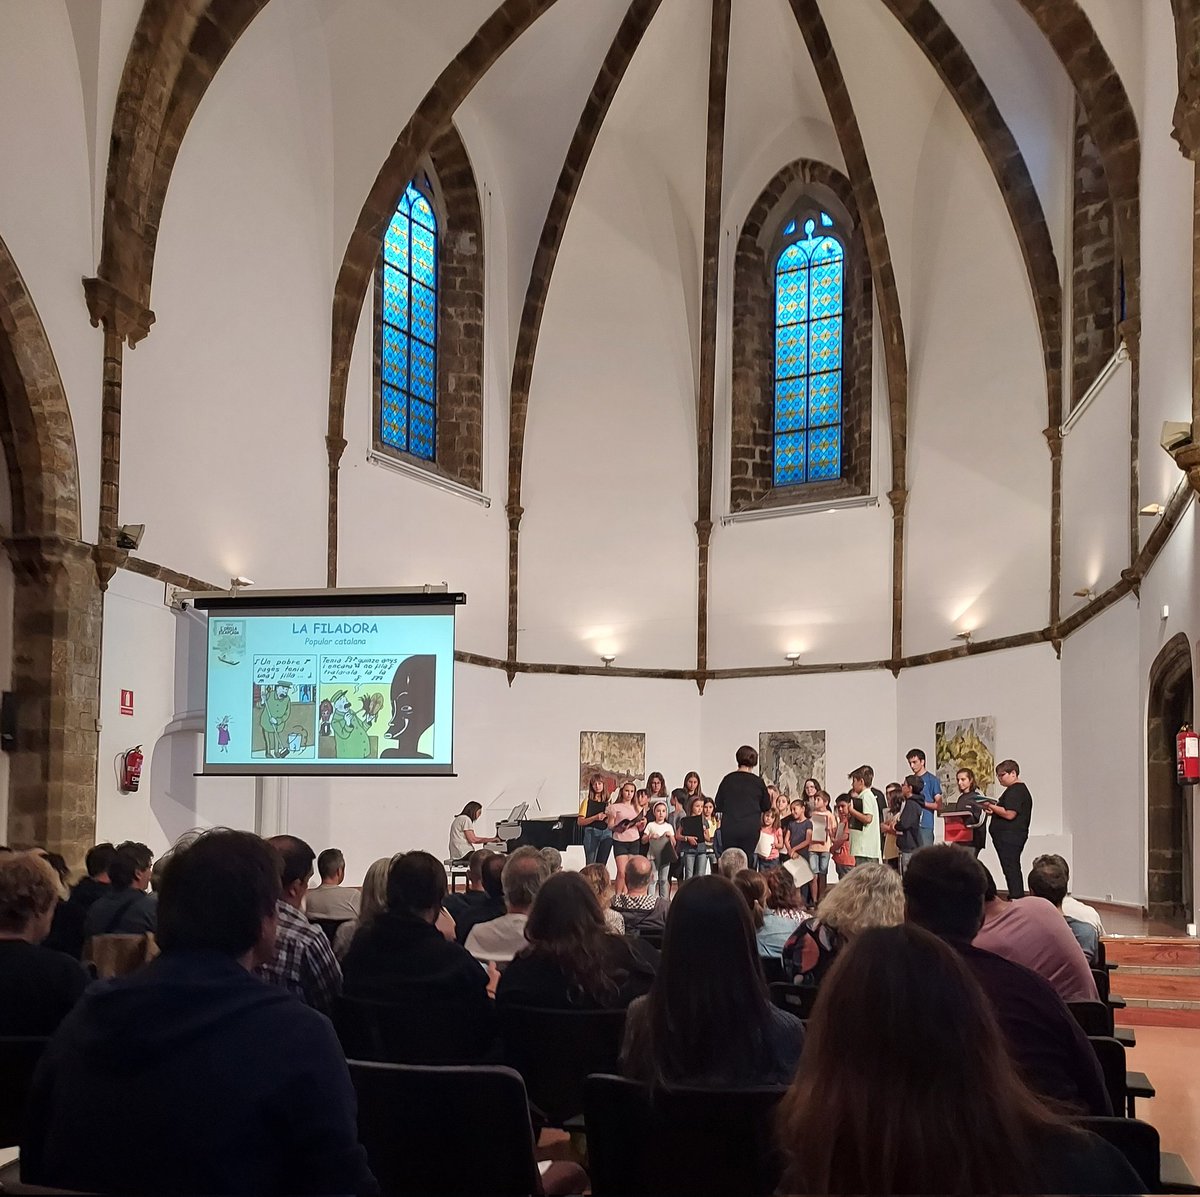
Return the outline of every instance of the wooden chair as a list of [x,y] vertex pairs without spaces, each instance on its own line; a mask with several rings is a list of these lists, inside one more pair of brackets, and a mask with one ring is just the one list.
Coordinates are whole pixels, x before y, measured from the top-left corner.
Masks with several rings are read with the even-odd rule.
[[1148,1099],[1154,1097],[1156,1092],[1145,1073],[1127,1070],[1125,1046],[1110,1036],[1088,1036],[1100,1063],[1115,1114],[1123,1110],[1128,1118],[1136,1118],[1135,1103],[1138,1097]]
[[536,1197],[543,1192],[525,1087],[518,1073],[504,1067],[424,1067],[349,1060],[350,1073],[357,1093],[359,1137],[384,1197],[425,1197],[429,1194],[470,1197],[481,1192],[509,1197]]
[[782,1166],[774,1140],[774,1110],[786,1090],[782,1088],[726,1089],[719,1090],[682,1088],[650,1092],[640,1084],[613,1075],[591,1075],[585,1084],[585,1120],[592,1191],[595,1197],[726,1197],[764,1197],[777,1191]]
[[1133,1118],[1111,1117],[1086,1117],[1075,1120],[1079,1126],[1096,1134],[1120,1150],[1140,1177],[1147,1193],[1196,1193],[1200,1190],[1181,1156],[1161,1152],[1158,1130],[1147,1123]]
[[37,1064],[50,1040],[46,1037],[0,1037],[0,1148],[11,1148],[19,1146],[22,1136],[22,1126],[25,1108]]
[[807,1020],[811,1015],[819,990],[813,986],[800,986],[784,982],[778,982],[770,984],[770,992],[772,1003],[779,1008],[795,1015],[803,1020]]
[[498,1008],[505,1063],[522,1075],[535,1116],[547,1126],[562,1127],[573,1118],[583,1113],[585,1080],[591,1072],[616,1072],[624,1033],[626,1010],[555,1010],[500,1003]]

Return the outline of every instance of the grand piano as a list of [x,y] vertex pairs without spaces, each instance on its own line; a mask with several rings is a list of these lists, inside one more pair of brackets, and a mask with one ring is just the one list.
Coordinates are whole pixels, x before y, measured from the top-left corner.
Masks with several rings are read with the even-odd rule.
[[496,835],[507,842],[508,852],[525,845],[536,848],[551,847],[564,851],[570,844],[581,842],[577,825],[578,813],[553,816],[526,817],[529,804],[521,804],[504,820],[497,823]]

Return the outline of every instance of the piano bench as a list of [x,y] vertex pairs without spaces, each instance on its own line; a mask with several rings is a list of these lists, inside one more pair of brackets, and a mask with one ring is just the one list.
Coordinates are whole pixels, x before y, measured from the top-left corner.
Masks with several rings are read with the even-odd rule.
[[456,893],[456,882],[459,877],[464,878],[464,891],[467,887],[467,879],[469,874],[467,865],[463,863],[455,863],[447,859],[442,862],[447,874],[450,893]]

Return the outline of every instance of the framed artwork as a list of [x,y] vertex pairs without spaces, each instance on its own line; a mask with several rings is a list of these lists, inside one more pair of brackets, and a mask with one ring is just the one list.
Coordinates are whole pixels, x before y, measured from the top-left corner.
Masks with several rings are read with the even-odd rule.
[[580,736],[580,764],[579,789],[581,800],[588,790],[590,778],[599,773],[605,780],[606,793],[612,793],[627,781],[636,781],[641,786],[646,776],[645,753],[645,732],[617,732],[581,731]]
[[937,722],[935,726],[935,770],[947,800],[952,800],[958,792],[956,778],[957,769],[965,767],[975,771],[979,792],[992,798],[998,793],[995,776],[996,754],[996,720],[994,716],[976,716]]
[[805,780],[812,776],[824,789],[826,765],[826,734],[824,730],[809,731],[793,731],[759,732],[759,772],[766,783],[776,785],[780,792],[791,798],[801,797]]

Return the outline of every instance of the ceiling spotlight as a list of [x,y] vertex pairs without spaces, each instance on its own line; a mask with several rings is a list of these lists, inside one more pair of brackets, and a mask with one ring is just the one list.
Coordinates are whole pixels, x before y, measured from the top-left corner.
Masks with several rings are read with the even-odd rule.
[[789,661],[792,666],[798,666],[801,657],[801,653],[797,651],[793,651],[785,654],[785,659]]
[[1077,589],[1074,593],[1074,597],[1085,599],[1090,601],[1096,599],[1096,591],[1090,587]]
[[230,584],[229,588],[231,593],[236,594],[242,589],[252,587],[255,585],[254,581],[244,576],[240,576],[230,577]]
[[615,655],[610,654],[606,654],[601,657],[603,663],[606,668],[611,666],[615,660]]
[[1166,509],[1162,504],[1156,503],[1150,503],[1139,509],[1139,515],[1147,517],[1159,517],[1163,515]]
[[973,644],[973,632],[970,630],[966,630],[955,634],[955,639],[962,641],[967,645]]

